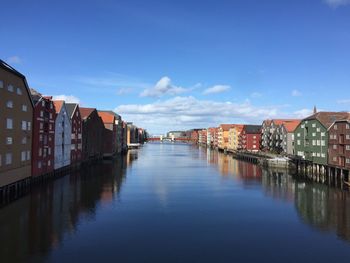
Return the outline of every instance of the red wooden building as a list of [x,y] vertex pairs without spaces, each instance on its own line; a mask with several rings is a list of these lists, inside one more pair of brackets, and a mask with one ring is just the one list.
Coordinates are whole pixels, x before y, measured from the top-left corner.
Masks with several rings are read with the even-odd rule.
[[102,120],[104,125],[103,146],[104,151],[103,156],[107,158],[116,155],[117,151],[117,120],[115,115],[113,112],[105,111],[98,111],[98,114]]
[[77,164],[81,162],[82,160],[82,119],[79,107],[79,105],[75,103],[66,103],[66,109],[71,121],[71,126],[72,130],[71,135],[71,164]]
[[34,105],[33,122],[32,157],[32,174],[34,177],[53,172],[54,168],[54,162],[55,158],[54,154],[55,144],[55,124],[56,112],[54,104],[51,97],[47,97],[43,96],[32,88],[31,93]]
[[244,125],[244,126],[239,136],[239,146],[238,148],[242,150],[254,151],[258,151],[260,149],[261,131],[261,125]]
[[328,131],[329,136],[328,143],[328,164],[336,167],[346,169],[350,169],[350,120],[340,120],[334,122],[330,127]]

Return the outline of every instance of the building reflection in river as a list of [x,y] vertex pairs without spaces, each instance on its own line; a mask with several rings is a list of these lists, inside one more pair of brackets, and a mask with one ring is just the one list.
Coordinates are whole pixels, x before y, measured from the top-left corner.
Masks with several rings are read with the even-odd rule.
[[326,185],[302,180],[297,180],[284,169],[263,169],[256,165],[246,162],[235,160],[229,155],[214,150],[206,149],[206,159],[208,164],[216,165],[219,171],[222,176],[232,176],[246,183],[253,179],[261,182],[264,193],[272,198],[289,202],[294,202],[296,210],[299,216],[305,223],[322,231],[335,231],[340,238],[350,241],[350,195],[349,191],[345,191],[338,188],[330,187]]
[[20,262],[24,260],[28,254],[33,255],[41,253],[41,257],[52,249],[60,245],[64,237],[69,235],[75,232],[80,220],[84,217],[84,220],[94,220],[96,209],[99,204],[105,204],[115,199],[120,190],[124,180],[127,163],[130,165],[133,160],[137,158],[137,154],[133,153],[114,161],[108,161],[98,164],[47,183],[47,184],[34,188],[30,194],[16,201],[10,205],[2,208],[0,220],[0,244],[7,244],[0,247],[1,262]]

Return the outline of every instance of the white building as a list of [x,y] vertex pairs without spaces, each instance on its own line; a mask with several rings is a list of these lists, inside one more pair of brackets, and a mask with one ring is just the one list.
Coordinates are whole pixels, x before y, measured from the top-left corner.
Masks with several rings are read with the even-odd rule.
[[55,158],[54,169],[58,169],[62,167],[70,165],[71,161],[71,126],[70,117],[67,112],[66,106],[64,101],[54,101],[55,106],[56,110],[55,131]]

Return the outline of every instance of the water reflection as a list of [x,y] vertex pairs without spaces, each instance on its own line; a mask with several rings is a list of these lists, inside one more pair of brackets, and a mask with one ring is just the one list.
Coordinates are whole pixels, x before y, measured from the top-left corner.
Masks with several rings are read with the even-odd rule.
[[265,195],[270,197],[288,202],[294,202],[297,213],[303,222],[321,231],[335,231],[339,237],[348,241],[350,240],[350,192],[318,183],[296,179],[285,169],[269,168],[271,169],[263,169],[253,164],[233,159],[232,156],[213,150],[206,149],[206,159],[208,164],[215,165],[222,176],[231,176],[246,183],[252,180],[255,182],[261,181],[262,188]]
[[0,253],[2,262],[21,262],[27,260],[27,255],[33,255],[32,260],[34,261],[38,260],[35,255],[40,255],[40,260],[44,259],[43,255],[60,245],[63,241],[64,237],[74,234],[81,220],[94,220],[96,212],[99,206],[107,204],[116,198],[121,189],[125,176],[126,167],[137,157],[135,153],[131,153],[126,156],[115,161],[107,161],[53,181],[43,186],[35,187],[30,194],[4,207],[0,211]]

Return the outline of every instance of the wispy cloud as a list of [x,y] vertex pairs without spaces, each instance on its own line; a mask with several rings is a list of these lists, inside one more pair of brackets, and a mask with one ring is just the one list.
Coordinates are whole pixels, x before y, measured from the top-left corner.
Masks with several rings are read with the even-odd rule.
[[53,100],[63,100],[67,103],[80,103],[80,99],[76,97],[73,95],[65,95],[61,94],[63,95],[55,95],[53,96]]
[[18,56],[12,56],[10,57],[9,57],[6,59],[7,63],[12,64],[20,64],[22,63],[22,59]]
[[140,94],[141,97],[160,97],[166,95],[177,95],[185,92],[189,90],[188,89],[181,87],[173,85],[170,78],[166,76],[164,76],[156,83],[154,87],[144,89]]
[[350,104],[350,99],[340,99],[342,100],[338,100],[337,103],[340,104]]
[[209,94],[213,94],[222,93],[227,91],[231,89],[232,88],[228,85],[217,85],[210,87],[203,91],[203,94],[207,95]]
[[302,94],[299,90],[295,89],[294,89],[291,94],[292,96],[297,97],[303,96],[302,95]]
[[342,6],[349,5],[350,4],[350,0],[325,0],[323,1],[331,7],[334,8],[340,7],[338,6]]
[[117,95],[124,95],[129,94],[133,92],[133,88],[119,88],[117,91]]
[[313,110],[311,109],[303,108],[305,109],[298,110],[293,112],[294,117],[299,118],[301,119],[311,115],[313,114]]
[[262,94],[258,92],[253,92],[250,96],[253,98],[257,98],[262,97]]

